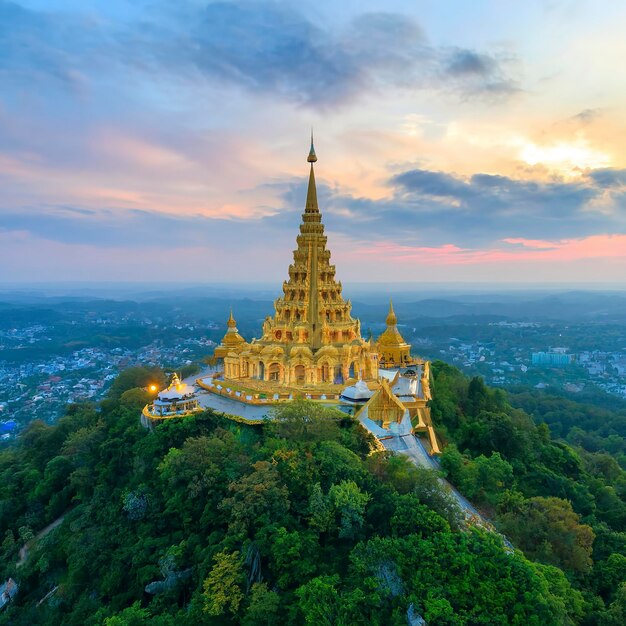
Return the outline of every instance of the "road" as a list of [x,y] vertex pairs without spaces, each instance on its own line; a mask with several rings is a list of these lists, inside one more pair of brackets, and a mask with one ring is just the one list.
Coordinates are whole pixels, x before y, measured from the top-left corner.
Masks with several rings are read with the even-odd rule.
[[[439,464],[435,457],[430,456],[419,438],[412,433],[412,425],[409,417],[406,415],[400,424],[392,423],[387,431],[366,417],[360,417],[361,424],[375,436],[386,449],[407,456],[414,465],[432,470],[439,471]],[[450,491],[465,515],[466,519],[471,519],[478,522],[485,527],[492,528],[492,524],[451,484],[446,479],[439,477],[440,483]]]
[[28,558],[30,550],[37,541],[44,537],[61,524],[68,512],[67,510],[66,512],[43,529],[34,537],[22,546],[19,551],[19,559],[15,567],[20,567],[25,563]]

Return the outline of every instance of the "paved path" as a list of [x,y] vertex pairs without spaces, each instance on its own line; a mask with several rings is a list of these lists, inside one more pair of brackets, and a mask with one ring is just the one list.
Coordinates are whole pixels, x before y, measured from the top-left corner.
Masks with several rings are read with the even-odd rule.
[[[374,435],[386,449],[407,456],[414,465],[428,469],[438,471],[439,464],[435,457],[429,455],[420,439],[413,434],[410,419],[406,414],[400,424],[392,423],[388,431],[383,429],[367,417],[360,417],[361,424]],[[475,507],[452,485],[446,479],[439,477],[440,483],[449,489],[466,517],[476,519],[483,525],[487,527],[492,527],[491,523],[481,515]]]
[[215,368],[209,367],[198,374],[188,377],[182,381],[198,389],[197,396],[200,405],[204,408],[210,408],[220,412],[241,417],[245,419],[254,420],[268,419],[273,405],[261,406],[244,403],[231,398],[215,394],[201,388],[196,384],[196,380],[209,377],[216,372]]
[[242,417],[246,419],[253,420],[268,419],[270,411],[274,407],[271,405],[265,406],[251,405],[226,397],[217,395],[204,390],[197,393],[197,396],[200,406],[213,409],[217,411]]
[[66,512],[43,529],[34,537],[22,546],[19,551],[19,558],[16,567],[20,567],[27,561],[30,550],[37,541],[44,537],[61,524],[69,511]]

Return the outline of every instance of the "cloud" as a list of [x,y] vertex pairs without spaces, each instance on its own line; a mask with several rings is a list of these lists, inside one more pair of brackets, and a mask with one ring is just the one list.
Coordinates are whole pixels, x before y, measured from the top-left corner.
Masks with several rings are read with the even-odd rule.
[[598,185],[607,188],[621,188],[626,187],[626,169],[603,168],[601,169],[596,169],[589,173],[589,177]]
[[414,169],[393,176],[390,180],[392,196],[381,201],[344,194],[337,190],[323,189],[320,195],[328,205],[326,220],[330,229],[345,233],[352,232],[357,239],[373,241],[392,239],[400,245],[425,246],[453,245],[462,248],[477,248],[494,245],[506,239],[547,240],[584,237],[601,234],[626,232],[626,194],[611,187],[618,181],[626,181],[626,170],[616,170],[597,176],[592,172],[578,179],[562,181],[537,182],[481,173],[466,178],[443,172]]
[[468,50],[456,50],[451,55],[447,70],[451,75],[472,75],[489,76],[496,68],[496,64],[493,58]]
[[210,76],[216,76],[254,90],[281,96],[296,102],[314,107],[323,107],[345,102],[362,93],[390,87],[409,89],[433,88],[456,89],[462,94],[493,93],[498,85],[502,93],[515,91],[514,82],[505,75],[502,65],[495,57],[469,50],[438,47],[428,43],[419,24],[409,16],[391,13],[366,13],[356,16],[346,28],[321,27],[296,10],[278,4],[263,2],[226,3],[217,2],[208,4],[191,36],[197,52],[193,57],[203,72]]
[[575,122],[585,125],[591,124],[591,123],[596,121],[602,114],[602,110],[598,108],[588,108],[581,111],[570,119]]
[[[597,176],[598,169],[576,179],[539,182],[483,173],[465,177],[439,171],[412,169],[393,176],[389,181],[391,196],[379,200],[347,193],[338,186],[328,186],[322,179],[317,182],[319,204],[327,231],[366,244],[392,241],[395,245],[430,249],[449,246],[465,250],[476,250],[500,245],[504,243],[544,246],[545,242],[571,240],[610,233],[626,233],[626,192],[614,185],[619,181],[626,183],[626,170],[611,170]],[[277,194],[276,207],[272,214],[264,216],[260,222],[274,233],[294,233],[306,194],[306,180],[298,179],[273,183],[271,190]]]
[[[392,240],[399,246],[430,248],[451,246],[464,250],[477,250],[503,244],[533,246],[533,242],[559,241],[626,231],[626,193],[620,185],[626,185],[626,170],[593,171],[582,177],[565,181],[536,182],[483,173],[462,177],[445,172],[412,169],[393,176],[389,181],[390,196],[379,199],[358,196],[318,179],[318,197],[327,231],[364,244]],[[94,209],[92,205],[64,204],[25,207],[13,212],[6,206],[0,214],[0,229],[29,231],[35,236],[66,243],[84,243],[106,246],[148,247],[155,245],[186,246],[212,246],[235,240],[249,252],[260,242],[275,241],[289,249],[292,245],[306,196],[306,177],[298,177],[263,184],[249,191],[242,205],[217,212],[176,215],[160,206],[158,212],[150,209],[148,197],[145,208],[124,207],[122,198],[115,207]],[[261,208],[249,206],[250,201],[262,197],[268,202]]]
[[413,169],[394,176],[391,181],[391,184],[396,187],[400,187],[409,192],[415,192],[424,195],[436,197],[451,198],[458,198],[469,195],[472,192],[470,186],[462,180],[444,172],[436,172],[418,169]]
[[342,26],[316,23],[301,10],[273,2],[213,2],[204,6],[155,4],[133,19],[116,21],[83,16],[79,13],[34,11],[5,0],[0,0],[0,73],[25,87],[35,78],[39,81],[46,77],[54,84],[76,91],[87,91],[105,76],[130,72],[141,79],[163,81],[165,74],[172,84],[184,79],[191,87],[199,80],[232,84],[250,92],[268,94],[290,102],[320,109],[353,101],[357,96],[390,88],[407,90],[438,89],[455,92],[462,96],[508,94],[516,90],[515,82],[506,74],[504,62],[487,53],[468,49],[436,46],[428,42],[419,24],[411,17],[398,13],[361,13]]
[[[46,78],[64,88],[77,93],[82,90],[86,79],[84,62],[85,58],[94,63],[97,58],[103,59],[102,53],[106,54],[102,32],[96,23],[89,19],[78,16],[59,16],[51,13],[29,10],[14,2],[4,0],[0,0],[0,77],[4,86],[11,83],[26,87]],[[90,68],[97,71],[97,67]]]
[[190,56],[204,74],[236,83],[250,90],[277,94],[314,105],[342,99],[357,86],[360,80],[361,69],[350,55],[330,33],[317,27],[296,11],[275,4],[255,3],[238,4],[217,2],[208,5],[199,16],[199,21],[190,32],[193,44]]
[[592,259],[611,259],[622,262],[626,259],[626,234],[612,235],[603,234],[580,238],[555,241],[546,241],[518,239],[508,239],[495,246],[483,249],[469,249],[448,244],[435,247],[417,246],[403,246],[390,241],[379,241],[372,246],[362,247],[353,253],[358,257],[374,256],[397,263],[415,263],[417,267],[443,265],[459,265],[533,263],[561,263]]
[[[600,259],[622,264],[626,256],[626,221],[623,200],[612,216],[586,210],[580,190],[585,188],[590,196],[606,192],[589,177],[576,183],[529,183],[480,173],[466,179],[443,173],[412,170],[391,179],[394,195],[384,201],[353,197],[323,183],[318,183],[318,194],[332,253],[344,275],[359,276],[373,259],[402,276],[414,276],[419,268],[477,266],[512,267],[530,262],[561,263]],[[90,271],[109,256],[126,258],[143,271],[159,272],[165,258],[177,258],[185,267],[185,274],[200,279],[203,271],[189,265],[204,257],[212,264],[204,276],[213,276],[222,261],[240,259],[240,252],[245,250],[246,268],[251,259],[258,259],[260,271],[281,275],[289,262],[305,195],[306,183],[298,179],[270,184],[274,191],[282,191],[282,204],[275,206],[273,214],[250,219],[219,219],[198,215],[183,216],[136,210],[93,209],[62,205],[0,214],[0,240],[10,242],[9,250],[25,248],[47,268],[46,250],[61,255],[88,254]],[[569,209],[564,212],[558,199],[565,190],[570,197]],[[49,259],[50,266],[66,267],[67,259]],[[237,267],[238,279],[244,269]]]
[[73,206],[56,205],[36,208],[24,208],[18,212],[0,211],[0,231],[5,233],[16,232],[27,233],[33,237],[65,244],[91,245],[103,248],[147,249],[155,247],[171,247],[175,248],[196,247],[231,249],[234,241],[249,254],[255,249],[264,250],[268,241],[282,241],[282,250],[289,250],[296,235],[301,211],[284,210],[272,218],[236,219],[209,217],[202,215],[176,215],[133,209],[104,209],[94,210]]

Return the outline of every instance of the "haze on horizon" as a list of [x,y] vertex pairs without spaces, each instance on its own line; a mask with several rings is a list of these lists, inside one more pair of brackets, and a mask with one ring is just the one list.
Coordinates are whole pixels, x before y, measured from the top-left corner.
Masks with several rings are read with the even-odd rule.
[[552,0],[511,3],[493,1],[314,3],[251,1],[239,2],[84,0],[0,0],[0,258],[2,283],[89,282],[281,282],[285,277],[305,200],[309,127],[315,127],[318,194],[338,278],[344,282],[540,284],[622,283],[626,274],[626,158],[624,154],[626,73],[624,66],[626,5],[619,1]]

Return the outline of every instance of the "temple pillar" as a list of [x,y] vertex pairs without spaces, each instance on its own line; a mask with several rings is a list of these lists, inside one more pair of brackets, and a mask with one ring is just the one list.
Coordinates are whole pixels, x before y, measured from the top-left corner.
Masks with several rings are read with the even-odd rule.
[[289,366],[283,364],[280,372],[281,382],[283,385],[287,384],[290,379],[290,375]]

